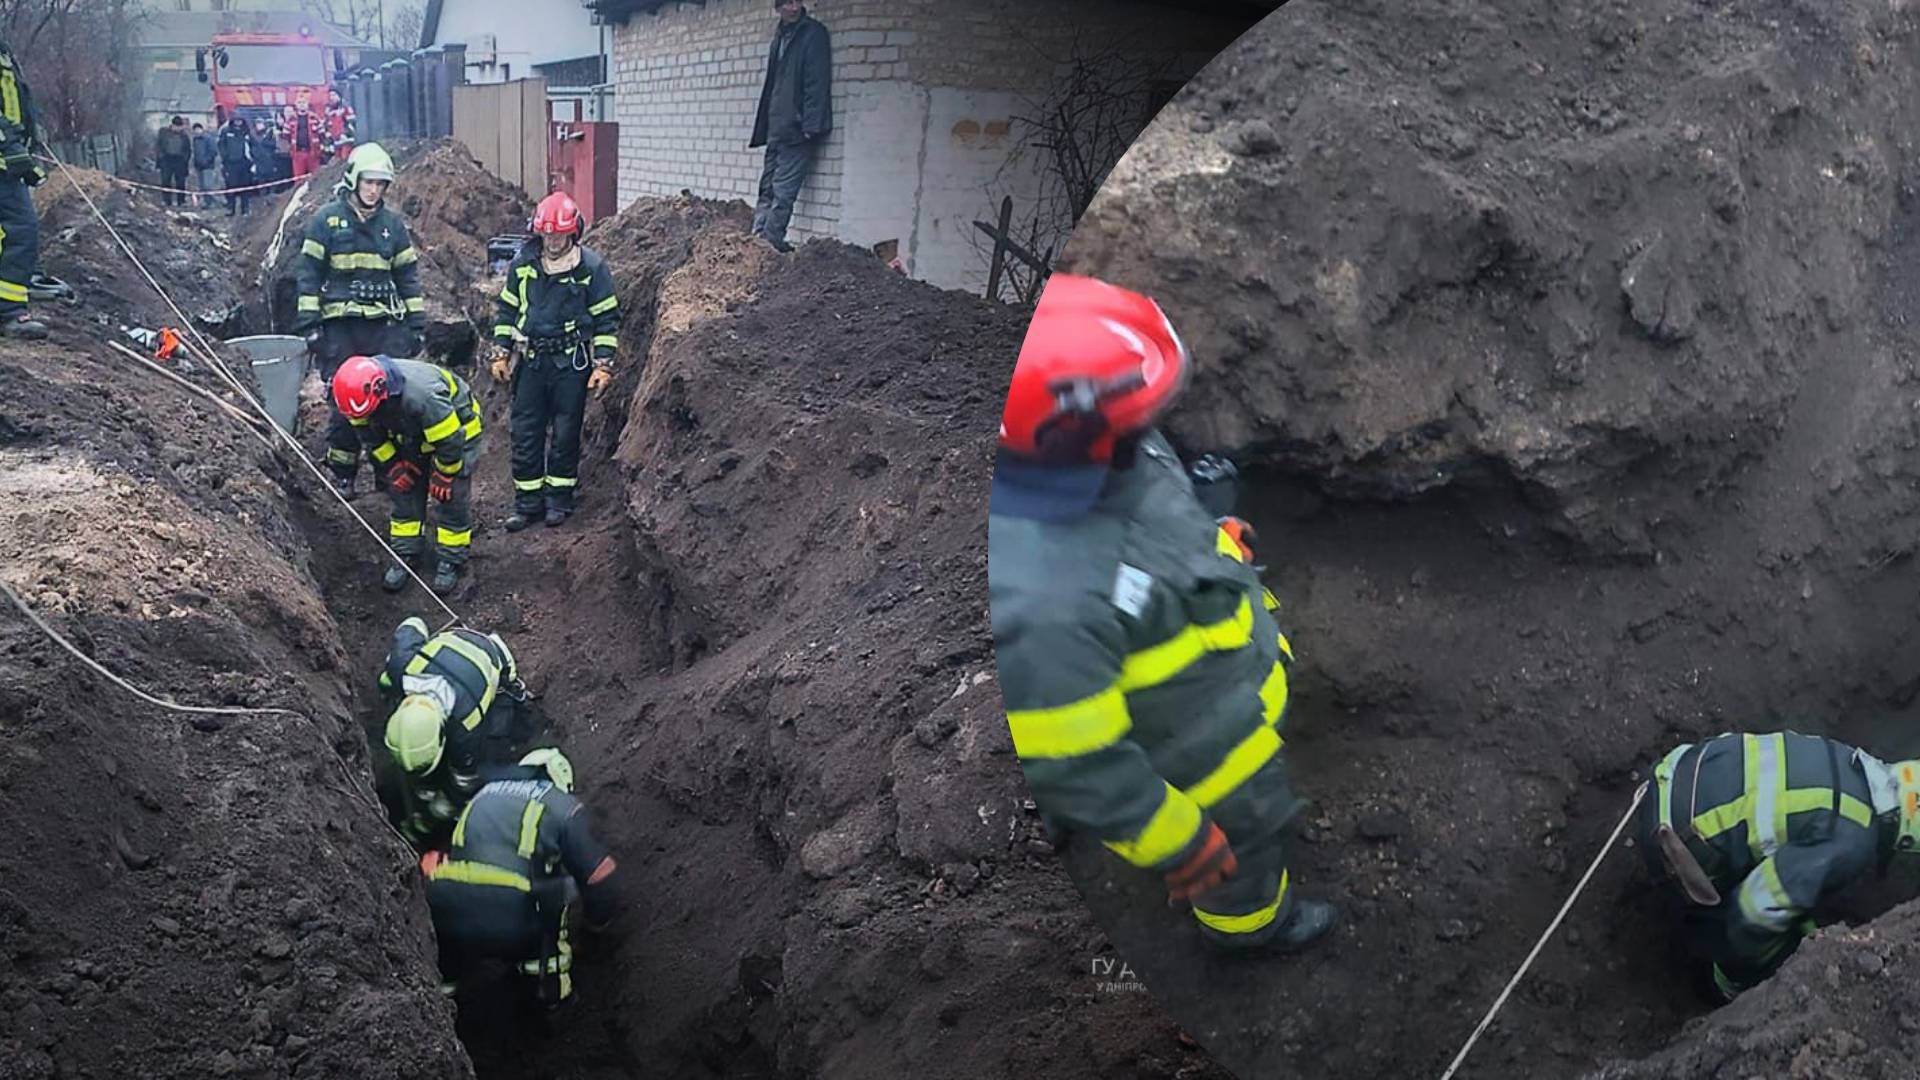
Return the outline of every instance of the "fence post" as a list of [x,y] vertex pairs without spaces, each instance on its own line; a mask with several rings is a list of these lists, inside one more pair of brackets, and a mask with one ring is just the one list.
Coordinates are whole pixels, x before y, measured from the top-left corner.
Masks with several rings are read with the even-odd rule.
[[994,237],[994,246],[990,263],[990,274],[986,295],[987,299],[997,301],[1006,253],[1006,246],[1010,231],[1013,203],[1009,194],[1003,198],[1000,209],[998,227]]

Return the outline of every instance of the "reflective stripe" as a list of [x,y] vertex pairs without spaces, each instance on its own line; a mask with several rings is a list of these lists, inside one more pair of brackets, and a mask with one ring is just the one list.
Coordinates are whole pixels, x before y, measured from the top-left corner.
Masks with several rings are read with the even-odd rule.
[[396,538],[409,538],[420,537],[423,532],[423,522],[419,520],[410,520],[390,519],[390,536]]
[[495,326],[493,333],[495,337],[503,337],[510,338],[514,336],[515,332],[511,325],[499,324]]
[[610,295],[603,300],[589,306],[588,311],[590,315],[597,316],[615,309],[618,305],[617,295]]
[[329,448],[326,455],[327,460],[330,464],[347,465],[356,465],[359,460],[356,453],[335,448]]
[[16,303],[27,303],[30,298],[30,293],[25,286],[3,281],[0,281],[0,301],[4,301]]
[[366,270],[391,271],[392,265],[389,260],[375,253],[356,252],[328,256],[328,264],[332,269],[345,271]]
[[515,294],[510,283],[506,288],[505,286],[499,295],[499,299],[507,304],[511,307],[517,309],[521,307],[521,302]]
[[[466,730],[476,730],[494,701],[502,674],[502,666],[489,651],[454,632],[449,632],[427,640],[409,661],[405,669],[407,675],[418,676],[434,669],[476,700],[474,708],[457,719]],[[442,653],[450,653],[470,667],[468,671],[442,657]],[[447,530],[440,529],[441,543],[446,543]]]
[[1022,758],[1051,759],[1074,757],[1101,750],[1124,738],[1132,727],[1124,695],[1116,686],[1094,695],[1062,706],[1044,709],[1008,711],[1008,722],[1017,755]]
[[478,885],[509,887],[525,892],[531,892],[531,883],[525,875],[485,864],[461,860],[442,862],[433,875],[433,880],[459,882]]
[[1282,746],[1282,739],[1272,727],[1263,725],[1238,744],[1215,769],[1199,782],[1185,789],[1185,793],[1201,808],[1211,808],[1236,790],[1272,758]]
[[451,530],[444,527],[437,527],[436,534],[436,541],[442,547],[453,548],[466,547],[470,545],[471,529]]
[[593,346],[600,347],[617,348],[619,343],[618,335],[594,335],[591,342]]
[[1295,661],[1294,652],[1288,639],[1283,632],[1277,635],[1277,644],[1280,650],[1286,657],[1289,662]]
[[462,811],[458,817],[453,832],[451,842],[452,847],[457,848],[463,847],[465,843],[465,828],[474,804],[470,802]]
[[346,317],[389,318],[397,312],[394,307],[383,305],[367,304],[355,301],[327,303],[321,307],[323,317],[328,319]]
[[436,471],[444,475],[451,477],[458,474],[463,468],[463,461],[456,460],[450,464],[443,464],[437,461],[434,464]]
[[1224,527],[1217,527],[1215,537],[1217,551],[1239,563],[1245,563],[1249,561],[1244,557],[1239,544]]
[[[383,464],[391,460],[397,453],[397,445],[390,439],[374,447],[370,453],[375,461]],[[365,421],[357,421],[354,423],[364,426]]]
[[1254,912],[1242,915],[1222,915],[1206,912],[1196,905],[1193,909],[1195,917],[1204,925],[1218,932],[1226,934],[1250,934],[1265,928],[1273,922],[1285,899],[1290,884],[1288,871],[1283,868],[1280,885],[1272,902]]
[[1105,846],[1135,866],[1152,867],[1177,855],[1191,843],[1201,826],[1201,812],[1190,798],[1166,784],[1161,804],[1141,832],[1131,840],[1106,842]]
[[[1829,810],[1833,807],[1833,794],[1831,788],[1802,788],[1788,791],[1782,801],[1781,818],[1794,813]],[[1843,792],[1840,797],[1840,816],[1863,827],[1871,826],[1872,812],[1868,805],[1855,797]]]
[[553,476],[550,475],[545,478],[546,485],[550,487],[567,488],[577,487],[578,479]]
[[456,411],[450,411],[448,415],[424,430],[423,437],[428,442],[437,443],[447,438],[460,428],[461,424]]
[[536,848],[538,836],[538,825],[544,811],[544,803],[536,799],[529,801],[523,809],[517,852],[523,858],[532,859]]
[[517,491],[538,491],[543,489],[543,481],[537,478],[532,480],[526,480],[514,479],[514,485]]
[[1263,710],[1263,718],[1268,725],[1275,725],[1283,714],[1289,698],[1289,687],[1286,669],[1283,663],[1277,661],[1260,688],[1259,694]]
[[399,252],[392,258],[391,263],[392,268],[401,268],[415,263],[418,259],[418,254],[416,248],[410,245]]
[[321,310],[320,298],[315,295],[303,295],[298,298],[297,311],[306,312],[312,311],[316,312]]
[[481,434],[483,429],[481,417],[475,405],[475,413],[465,426],[465,434],[470,441]]
[[1671,828],[1673,824],[1673,801],[1674,791],[1672,783],[1672,775],[1679,761],[1693,745],[1684,744],[1669,752],[1656,767],[1654,771],[1654,778],[1659,790],[1659,803],[1660,823]]
[[1232,651],[1247,646],[1252,640],[1253,611],[1250,599],[1242,596],[1236,615],[1213,624],[1189,626],[1165,642],[1129,655],[1124,663],[1118,685],[1124,692],[1158,685],[1171,679],[1208,653]]
[[1784,736],[1776,734],[1763,736],[1743,736],[1743,750],[1747,760],[1747,793],[1750,800],[1750,812],[1748,818],[1748,845],[1758,859],[1769,858],[1778,847],[1785,832],[1783,815],[1780,810],[1787,789],[1784,762]]
[[324,245],[317,241],[311,239],[307,239],[302,242],[301,253],[317,260],[325,260],[327,256],[327,251]]
[[412,297],[405,300],[405,308],[407,312],[412,313],[424,312],[424,297]]
[[21,96],[18,91],[17,76],[12,66],[0,67],[0,112],[12,123],[24,126],[25,120]]
[[1772,930],[1783,930],[1793,922],[1795,913],[1794,906],[1778,876],[1777,864],[1770,857],[1746,877],[1741,883],[1738,900],[1742,916],[1750,923]]

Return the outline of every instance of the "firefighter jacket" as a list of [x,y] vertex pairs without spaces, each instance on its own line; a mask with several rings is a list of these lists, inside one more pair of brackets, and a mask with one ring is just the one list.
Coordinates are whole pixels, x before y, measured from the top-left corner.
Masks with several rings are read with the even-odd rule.
[[379,679],[380,690],[391,699],[412,695],[431,696],[446,714],[444,760],[462,774],[476,775],[490,737],[509,742],[512,735],[511,708],[507,706],[523,692],[512,654],[500,638],[462,627],[431,635],[423,619],[410,617],[395,630]]
[[0,44],[0,169],[4,169],[4,178],[21,180],[34,186],[44,180],[46,173],[31,157],[31,144],[37,132],[37,117],[31,92],[13,54],[4,44]]
[[494,333],[497,344],[519,343],[530,356],[573,351],[578,342],[590,344],[593,366],[610,365],[617,349],[620,312],[612,274],[601,255],[583,246],[578,248],[579,261],[569,270],[549,275],[543,267],[538,237],[526,244],[507,269],[505,285],[496,302],[497,315]]
[[339,318],[404,319],[411,330],[425,330],[424,301],[418,277],[418,253],[400,216],[383,204],[363,221],[350,204],[353,194],[343,192],[335,202],[323,206],[308,224],[295,266],[298,295],[294,329],[303,334],[325,321]]
[[1857,879],[1891,853],[1897,830],[1897,789],[1886,766],[1870,755],[1830,739],[1788,732],[1772,734],[1727,734],[1675,748],[1656,767],[1642,827],[1672,826],[1722,898],[1726,938],[1715,950],[1752,979],[1778,965],[1811,926],[1807,917],[1821,899]]
[[541,883],[564,875],[572,877],[579,888],[588,925],[604,925],[615,913],[616,900],[610,880],[615,865],[609,850],[593,836],[581,801],[553,784],[543,770],[525,765],[488,771],[490,778],[461,813],[454,829],[448,856],[433,872],[435,882],[451,881],[531,892]]
[[367,417],[349,420],[360,432],[374,462],[384,468],[401,452],[431,459],[434,468],[445,475],[456,476],[477,457],[482,426],[480,407],[466,382],[447,369],[425,362],[391,357],[382,359],[389,371],[389,397]]
[[1050,523],[989,513],[990,617],[1013,742],[1040,810],[1058,821],[1091,832],[1135,866],[1164,871],[1185,858],[1202,838],[1209,817],[1271,822],[1286,796],[1277,758],[1292,654],[1271,613],[1278,606],[1234,542],[1195,499],[1191,482],[1170,445],[1155,431],[1142,439],[1131,467],[1113,470],[1092,512],[1074,522]]
[[320,150],[324,119],[317,110],[302,111],[291,105],[284,110],[278,125],[280,137],[291,152],[316,152]]

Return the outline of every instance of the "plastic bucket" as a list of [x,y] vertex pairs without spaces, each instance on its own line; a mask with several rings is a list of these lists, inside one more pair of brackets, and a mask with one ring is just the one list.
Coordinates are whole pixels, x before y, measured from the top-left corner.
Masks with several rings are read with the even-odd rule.
[[278,426],[293,434],[298,413],[300,389],[306,373],[307,349],[304,338],[290,335],[257,335],[227,340],[226,344],[238,349],[250,362],[262,402]]

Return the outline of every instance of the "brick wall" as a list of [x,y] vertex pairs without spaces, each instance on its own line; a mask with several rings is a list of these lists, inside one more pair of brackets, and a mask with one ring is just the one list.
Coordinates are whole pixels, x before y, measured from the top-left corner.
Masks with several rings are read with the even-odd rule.
[[[817,0],[809,8],[833,33],[835,127],[796,206],[791,238],[829,236],[864,245],[897,238],[915,276],[948,287],[978,289],[986,282],[986,262],[971,237],[973,219],[990,220],[1002,195],[1031,203],[1039,155],[1017,153],[1019,117],[1047,93],[1069,55],[1107,53],[1126,63],[1144,48],[1157,51],[1148,64],[1174,57],[1179,79],[1197,70],[1242,27],[1147,3],[1081,0]],[[704,4],[670,4],[657,15],[638,15],[614,32],[613,70],[620,135],[619,202],[689,190],[708,197],[755,198],[763,154],[747,148],[776,17],[768,0],[712,0]]]

